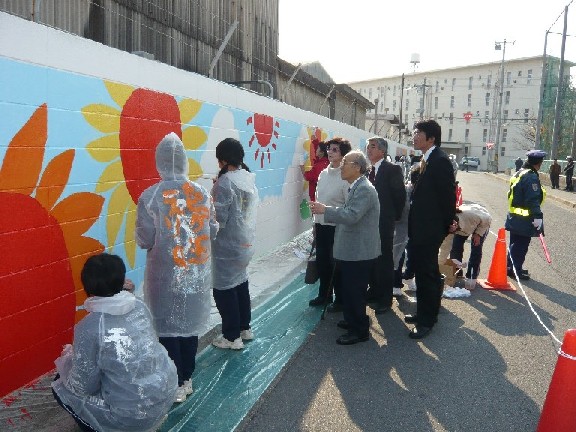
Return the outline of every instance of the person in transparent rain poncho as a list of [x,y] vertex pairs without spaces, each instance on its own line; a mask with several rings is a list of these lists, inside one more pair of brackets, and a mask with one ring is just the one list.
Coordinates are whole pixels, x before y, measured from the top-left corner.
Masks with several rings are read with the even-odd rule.
[[210,238],[216,234],[218,225],[214,218],[214,210],[210,196],[204,188],[188,179],[188,160],[181,140],[174,132],[163,137],[156,150],[156,165],[162,181],[145,189],[138,200],[136,230],[136,240],[139,246],[147,251],[144,285],[144,298],[152,313],[154,326],[161,344],[165,346],[178,371],[178,389],[175,400],[182,403],[192,391],[192,374],[195,369],[195,361],[198,345],[198,337],[207,331],[211,306],[210,292],[211,276],[210,254],[211,250]]
[[70,413],[82,431],[140,431],[156,430],[163,421],[173,402],[177,386],[177,375],[175,365],[159,342],[152,326],[151,314],[145,304],[123,288],[125,281],[125,266],[121,258],[115,255],[101,254],[88,258],[81,273],[81,279],[88,297],[83,308],[90,313],[75,326],[73,345],[66,345],[62,354],[55,362],[58,374],[52,385],[54,395],[58,403]]
[[216,211],[216,218],[221,228],[212,243],[213,287],[213,296],[222,320],[222,334],[212,342],[214,346],[225,349],[240,349],[244,347],[243,340],[252,340],[253,336],[250,326],[251,316],[251,309],[247,267],[254,253],[254,245],[256,222],[256,212],[258,201],[258,193],[255,183],[255,176],[243,162],[244,151],[240,142],[232,138],[226,138],[216,146],[216,155],[220,171],[211,191]]

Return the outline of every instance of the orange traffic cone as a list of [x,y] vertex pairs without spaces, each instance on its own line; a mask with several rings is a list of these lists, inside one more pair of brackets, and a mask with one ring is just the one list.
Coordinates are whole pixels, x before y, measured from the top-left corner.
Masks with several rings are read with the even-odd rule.
[[[576,393],[576,360],[568,358],[559,353],[557,362],[548,391],[538,425],[537,432],[573,432],[576,427],[576,399],[574,396]],[[563,353],[573,357],[576,357],[576,329],[570,329],[565,334],[562,349]]]
[[479,279],[478,282],[483,288],[493,290],[511,290],[515,291],[516,289],[512,284],[508,282],[507,269],[507,251],[505,229],[501,227],[498,232],[498,238],[494,250],[492,261],[487,279]]

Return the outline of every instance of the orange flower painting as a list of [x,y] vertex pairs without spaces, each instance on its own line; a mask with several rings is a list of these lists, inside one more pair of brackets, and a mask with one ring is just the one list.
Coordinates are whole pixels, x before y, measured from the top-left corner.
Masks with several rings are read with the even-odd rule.
[[75,322],[76,306],[83,303],[85,296],[80,279],[81,268],[88,257],[103,251],[104,247],[99,241],[84,236],[98,218],[103,207],[103,198],[90,192],[74,193],[61,199],[69,178],[76,150],[66,150],[50,160],[42,171],[47,138],[48,109],[45,104],[38,107],[26,123],[9,143],[0,170],[0,291],[2,298],[0,305],[0,395],[5,395],[54,368],[53,361],[60,353],[63,344],[71,342]]
[[[101,104],[93,104],[83,107],[82,112],[86,121],[104,135],[90,143],[87,147],[89,153],[96,161],[107,164],[96,187],[97,194],[112,191],[108,204],[106,226],[108,247],[114,246],[123,225],[124,233],[123,243],[128,263],[134,268],[136,250],[135,235],[136,205],[141,194],[146,188],[158,182],[160,178],[156,168],[155,157],[156,146],[164,136],[171,132],[176,133],[182,140],[186,150],[196,150],[207,141],[207,136],[201,127],[187,124],[200,112],[203,103],[190,99],[184,99],[179,102],[171,95],[146,89],[132,87],[127,85],[105,81],[105,85],[116,106]],[[189,176],[194,180],[202,175],[202,168],[194,159],[189,158]]]

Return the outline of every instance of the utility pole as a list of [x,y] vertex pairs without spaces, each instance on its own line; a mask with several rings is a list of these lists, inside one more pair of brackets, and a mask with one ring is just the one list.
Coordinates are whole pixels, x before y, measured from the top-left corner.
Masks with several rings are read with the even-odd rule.
[[423,84],[421,86],[417,86],[421,88],[422,97],[420,101],[420,120],[423,120],[424,116],[424,112],[426,93],[426,87],[430,87],[431,86],[426,84],[427,78],[424,78]]
[[539,97],[539,104],[536,128],[535,145],[535,149],[542,149],[541,140],[541,129],[543,118],[544,96],[545,89],[548,72],[546,55],[547,49],[547,38],[549,33],[548,29],[545,34],[545,38],[542,67],[540,88]]
[[403,119],[402,115],[403,111],[403,93],[405,80],[405,76],[403,73],[401,79],[400,97],[399,118],[399,133],[398,142],[401,143],[402,137],[403,123]]
[[565,6],[564,13],[564,25],[562,38],[560,63],[559,70],[558,86],[557,91],[555,109],[555,115],[553,135],[550,158],[554,159],[557,158],[558,148],[558,144],[561,126],[561,108],[564,98],[564,58],[566,38],[567,28],[567,22],[568,6]]
[[[501,64],[500,78],[499,95],[498,111],[496,131],[496,136],[494,148],[495,151],[494,156],[494,173],[497,173],[499,168],[499,156],[500,138],[502,122],[502,108],[503,104],[504,82],[504,67],[506,44],[509,43],[505,38],[503,42],[495,42],[495,49],[498,50],[502,49],[503,52]],[[512,44],[515,44],[513,40]]]
[[379,100],[377,97],[374,101],[375,105],[375,111],[374,130],[374,134],[377,135],[378,135],[378,130],[377,125],[378,127],[378,108]]

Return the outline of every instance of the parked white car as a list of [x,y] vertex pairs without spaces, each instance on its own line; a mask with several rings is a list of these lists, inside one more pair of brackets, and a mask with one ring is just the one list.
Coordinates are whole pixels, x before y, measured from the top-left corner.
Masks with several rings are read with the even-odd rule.
[[468,157],[464,156],[461,160],[459,165],[461,170],[466,170],[466,166],[467,164],[469,168],[478,169],[480,165],[480,159],[477,157]]

